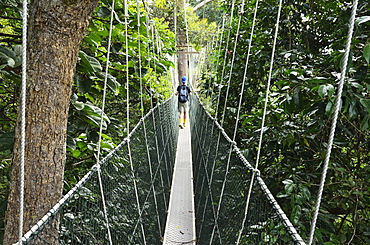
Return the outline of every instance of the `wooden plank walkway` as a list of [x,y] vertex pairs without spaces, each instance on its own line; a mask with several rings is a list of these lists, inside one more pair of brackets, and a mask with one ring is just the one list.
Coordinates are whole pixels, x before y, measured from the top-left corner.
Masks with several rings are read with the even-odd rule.
[[184,244],[196,244],[195,219],[194,200],[193,183],[192,160],[191,152],[190,129],[189,123],[184,129],[180,129],[179,134],[179,138],[177,147],[176,160],[174,168],[174,173],[172,183],[170,200],[165,232],[164,237],[163,244],[167,245]]

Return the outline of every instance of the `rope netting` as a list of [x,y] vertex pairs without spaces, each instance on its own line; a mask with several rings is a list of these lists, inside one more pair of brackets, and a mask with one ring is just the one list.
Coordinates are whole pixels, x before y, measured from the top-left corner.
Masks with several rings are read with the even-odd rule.
[[[253,171],[253,167],[246,160],[233,141],[229,138],[215,119],[205,110],[198,97],[192,95],[191,108],[192,151],[194,170],[194,183],[196,218],[196,231],[199,244],[233,244],[237,243],[244,244],[305,244],[289,220],[281,209],[258,173],[254,179],[249,207],[250,211],[244,221],[245,205]],[[229,168],[227,168],[228,157],[231,145],[233,149],[230,158]],[[222,198],[222,204],[217,211],[218,205]],[[240,231],[240,241],[237,240]],[[226,181],[223,179],[227,176]]]
[[[107,227],[108,222],[112,244],[160,244],[164,231],[169,199],[174,161],[175,161],[178,134],[176,99],[172,98],[152,109],[136,126],[128,137],[85,175],[76,186],[63,197],[57,205],[51,210],[27,233],[22,237],[22,244],[107,244],[109,233]],[[107,222],[105,218],[103,202],[99,185],[98,172],[99,167],[104,191],[104,198],[108,216]],[[129,154],[127,144],[129,140],[132,164],[130,164]],[[135,188],[137,188],[138,202],[135,197]]]

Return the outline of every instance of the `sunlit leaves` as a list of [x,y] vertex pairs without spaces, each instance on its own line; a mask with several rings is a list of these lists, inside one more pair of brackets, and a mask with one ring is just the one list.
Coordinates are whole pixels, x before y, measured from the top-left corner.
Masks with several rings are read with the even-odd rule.
[[[364,208],[368,202],[365,198],[360,198],[364,190],[355,195],[353,189],[366,183],[369,173],[370,106],[370,77],[368,73],[368,67],[370,63],[369,28],[369,10],[361,12],[361,16],[356,19],[355,33],[344,77],[340,77],[344,66],[344,54],[351,5],[340,1],[320,1],[315,4],[301,3],[297,1],[288,1],[283,7],[283,11],[274,63],[275,72],[272,80],[271,95],[267,109],[266,126],[270,129],[265,132],[261,150],[262,160],[259,168],[271,182],[271,187],[291,219],[303,236],[307,233],[323,164],[336,100],[340,99],[338,120],[331,158],[331,166],[323,198],[324,206],[319,213],[320,227],[315,237],[320,243],[331,242],[330,244],[348,243],[352,236],[352,227],[361,224],[361,237],[355,241],[359,244],[369,238],[362,233],[370,228],[361,219],[353,220],[356,215],[366,219],[367,215],[361,211],[356,212],[349,208],[355,206],[352,200],[357,200]],[[271,57],[271,35],[276,18],[276,3],[272,1],[264,1],[259,8],[259,15],[256,26],[246,78],[247,87],[244,92],[242,110],[241,127],[238,131],[239,143],[250,160],[255,161],[259,130],[266,87],[268,64]],[[237,108],[243,76],[245,55],[248,46],[252,15],[247,11],[240,27],[241,32],[235,56],[237,58],[233,68],[224,126],[227,130],[234,127],[235,121],[233,110]],[[219,47],[222,51],[216,59],[225,63],[214,64],[219,68],[216,74],[215,88],[219,84],[226,84],[231,66],[231,55],[225,52],[227,38],[225,36]],[[344,79],[343,94],[341,98],[336,97],[339,79]],[[235,40],[236,27],[234,26],[224,34],[231,32],[230,40]],[[221,114],[226,95],[221,93],[221,102],[218,107]],[[342,235],[332,239],[334,229]],[[349,180],[354,183],[351,187],[342,185]],[[225,15],[231,5],[225,5]],[[218,96],[209,100],[218,101]],[[207,89],[212,86],[205,84]],[[254,7],[247,5],[250,10]]]
[[21,46],[17,45],[18,46],[14,46],[13,50],[3,46],[0,46],[0,64],[1,68],[4,68],[6,66],[12,67],[13,68],[21,65],[21,53],[22,51]]
[[322,98],[326,97],[326,96],[330,97],[334,94],[335,90],[334,86],[331,84],[327,84],[325,85],[321,85],[318,90],[318,95]]
[[355,23],[357,25],[359,25],[366,22],[370,21],[370,16],[363,16],[356,18]]

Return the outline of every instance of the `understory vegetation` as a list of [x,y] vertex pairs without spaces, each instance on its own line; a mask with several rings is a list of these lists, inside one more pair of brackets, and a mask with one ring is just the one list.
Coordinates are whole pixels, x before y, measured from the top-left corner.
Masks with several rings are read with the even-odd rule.
[[[347,1],[283,1],[271,81],[271,85],[261,150],[261,158],[259,169],[277,199],[303,238],[308,237],[326,152],[346,42],[352,5]],[[370,112],[370,81],[369,70],[370,52],[369,37],[370,23],[369,2],[360,0],[358,8],[351,48],[338,121],[315,236],[319,244],[370,244],[370,190],[368,185],[370,176],[369,158],[370,142],[369,126]],[[228,19],[233,11],[231,1],[225,1],[222,8],[227,16],[221,38],[213,47],[207,68],[198,82],[202,85],[202,95],[213,115],[223,121],[223,126],[231,136],[237,125],[237,142],[247,159],[254,165],[256,160],[273,46],[273,40],[278,9],[278,1],[264,1],[259,4],[253,37],[250,41],[255,5],[255,1],[246,3],[243,15],[239,15],[241,3],[236,1],[231,24]],[[245,83],[240,111],[240,120],[236,125],[236,119],[243,79]],[[252,42],[248,65],[246,68],[248,46]],[[239,33],[237,35],[239,16],[241,16]]]
[[[67,158],[65,168],[65,192],[74,186],[77,182],[97,161],[97,157],[100,121],[102,124],[101,146],[102,155],[106,154],[123,140],[144,114],[156,105],[166,100],[173,94],[176,47],[175,27],[184,29],[185,24],[183,11],[178,7],[178,22],[176,27],[173,21],[175,4],[164,1],[156,1],[149,3],[138,3],[134,1],[128,1],[128,7],[126,11],[124,0],[115,1],[115,13],[113,23],[109,64],[107,81],[105,109],[102,113],[105,75],[108,50],[111,9],[112,1],[102,0],[92,17],[86,34],[81,45],[73,85],[69,113],[67,133]],[[0,0],[0,161],[0,244],[3,237],[4,217],[9,189],[13,144],[20,96],[21,82],[22,49],[21,45],[22,23],[22,0]],[[209,23],[206,19],[201,19],[194,14],[189,15],[190,28],[195,30],[191,36],[195,40],[197,31],[201,29],[212,30],[216,28],[216,24]],[[194,46],[202,46],[200,42],[194,42]],[[198,40],[206,42],[206,37]]]

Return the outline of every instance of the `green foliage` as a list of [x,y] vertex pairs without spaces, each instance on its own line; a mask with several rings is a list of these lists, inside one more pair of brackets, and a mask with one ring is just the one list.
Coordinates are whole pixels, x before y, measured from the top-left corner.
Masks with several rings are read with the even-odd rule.
[[[136,2],[129,2],[127,24],[127,34],[125,24],[126,20],[124,15],[125,11],[123,2],[117,1],[115,8],[115,17],[113,25],[111,41],[111,49],[107,80],[107,88],[105,109],[104,114],[101,110],[105,76],[105,68],[107,60],[110,12],[110,2],[102,1],[90,23],[88,31],[83,41],[76,69],[74,93],[71,102],[72,107],[69,114],[68,129],[68,155],[66,168],[67,172],[66,177],[74,183],[74,176],[80,171],[82,175],[95,161],[94,156],[98,147],[98,129],[101,122],[104,130],[101,136],[102,140],[100,146],[103,153],[110,150],[121,141],[128,131],[126,123],[127,115],[127,105],[129,108],[130,120],[134,126],[142,114],[149,110],[153,104],[167,99],[172,93],[172,86],[170,82],[168,70],[174,64],[163,56],[166,54],[170,56],[174,54],[174,34],[168,30],[168,26],[159,19],[152,18],[151,22],[147,21],[148,17],[143,5],[137,6]],[[130,83],[127,89],[127,78]],[[129,93],[129,101],[127,101],[127,93]],[[128,61],[126,65],[126,54]],[[141,104],[143,98],[143,109]]]
[[[142,113],[146,113],[152,106],[172,96],[172,87],[169,70],[175,65],[169,58],[175,54],[175,43],[174,33],[168,29],[168,24],[161,19],[149,17],[146,10],[142,4],[137,8],[137,2],[131,1],[128,6],[127,31],[126,33],[124,1],[116,1],[115,12],[112,34],[110,58],[107,79],[105,72],[107,57],[109,27],[111,11],[111,1],[100,1],[99,6],[93,15],[85,37],[82,42],[76,66],[70,110],[68,115],[67,156],[65,178],[65,191],[69,190],[79,179],[96,161],[99,136],[99,126],[102,121],[103,131],[100,144],[102,155],[114,148],[126,136],[129,129],[126,123],[127,116],[126,106],[128,105],[131,125],[135,125],[141,117]],[[1,40],[0,53],[0,144],[1,172],[4,177],[0,179],[0,230],[2,226],[3,214],[5,210],[9,181],[11,152],[14,142],[13,138],[17,115],[21,75],[21,46],[17,45],[20,41],[21,29],[20,13],[22,4],[20,0],[8,1],[0,1],[0,15],[11,17],[0,20],[0,32],[12,38]],[[105,109],[102,113],[103,93],[105,78],[107,82]],[[128,62],[126,65],[126,53],[128,56]],[[141,98],[144,103],[141,107]],[[128,92],[129,100],[126,100]],[[126,52],[126,43],[128,48]]]
[[[217,31],[217,26],[215,21],[219,21],[221,15],[212,16],[210,22],[205,15],[199,16],[193,11],[193,7],[185,3],[185,6],[181,6],[180,2],[165,0],[161,0],[159,1],[155,1],[153,5],[153,14],[158,17],[162,19],[164,23],[168,23],[168,25],[171,31],[178,34],[185,32],[188,39],[189,44],[191,44],[195,50],[200,50],[212,41],[214,35]],[[177,43],[181,43],[181,35],[176,36]],[[176,17],[176,22],[174,20]]]
[[[351,5],[344,1],[286,1],[283,6],[273,70],[271,93],[269,97],[266,122],[261,152],[260,170],[275,195],[279,198],[279,202],[305,239],[308,233],[326,151],[342,63]],[[369,103],[370,79],[368,68],[370,58],[369,39],[369,3],[360,3],[349,60],[348,77],[345,81],[343,95],[340,99],[340,112],[325,190],[315,237],[319,244],[366,244],[369,240],[369,191],[367,187],[369,176]],[[260,3],[249,63],[246,76],[246,82],[242,104],[237,140],[250,162],[254,162],[256,158],[264,98],[272,48],[272,38],[275,26],[277,9],[276,1],[265,1]],[[234,55],[233,50],[238,15],[234,15],[233,24],[227,44],[228,31],[224,31],[220,54],[217,47],[213,49],[215,64],[209,64],[209,68],[202,78],[203,94],[209,96],[206,101],[214,101],[212,111],[216,111],[217,100],[220,101],[217,113],[224,117],[224,126],[228,132],[233,132],[235,125],[235,119],[244,72],[246,56],[253,17],[254,3],[248,3],[245,7],[246,12],[242,17],[239,41]],[[229,17],[231,3],[225,2],[224,8],[225,14]],[[226,99],[226,85],[231,75],[231,80],[228,98]],[[231,68],[231,58],[235,55],[234,64]],[[226,100],[226,113],[222,115]],[[216,94],[221,87],[221,95]]]

